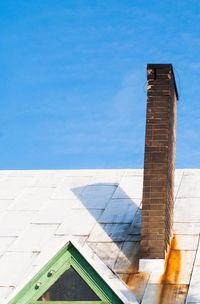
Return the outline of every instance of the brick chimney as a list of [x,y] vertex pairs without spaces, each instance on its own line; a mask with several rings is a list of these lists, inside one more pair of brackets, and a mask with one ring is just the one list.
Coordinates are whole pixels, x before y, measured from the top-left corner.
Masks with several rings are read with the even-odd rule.
[[[172,64],[147,64],[147,103],[146,126],[144,169],[143,196],[142,205],[142,218],[141,241],[141,259],[164,259],[168,249],[172,235],[174,197],[173,193],[174,187],[175,152],[176,134],[176,111],[178,96]],[[140,269],[142,264],[140,263]]]

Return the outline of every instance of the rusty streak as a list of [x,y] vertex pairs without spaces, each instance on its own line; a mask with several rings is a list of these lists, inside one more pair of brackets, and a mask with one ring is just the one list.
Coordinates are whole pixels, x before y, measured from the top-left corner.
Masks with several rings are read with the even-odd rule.
[[167,285],[170,284],[174,284],[174,285],[179,283],[179,278],[181,267],[181,251],[175,249],[177,244],[177,241],[175,236],[174,236],[171,242],[168,257],[167,255],[166,266],[165,271],[161,278],[160,283],[162,284],[162,288],[159,296],[158,303],[159,304],[163,304],[166,299],[166,302],[169,296],[168,293]]

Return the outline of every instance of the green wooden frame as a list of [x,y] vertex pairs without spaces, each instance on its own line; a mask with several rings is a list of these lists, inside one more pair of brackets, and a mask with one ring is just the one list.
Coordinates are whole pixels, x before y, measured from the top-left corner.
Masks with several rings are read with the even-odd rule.
[[[74,246],[73,244],[69,242],[46,264],[38,274],[33,277],[33,278],[8,304],[37,304],[41,303],[52,304],[124,304],[104,280],[101,277],[96,271],[87,261]],[[37,301],[58,279],[63,273],[72,266],[82,278],[89,286],[101,300],[99,301]]]

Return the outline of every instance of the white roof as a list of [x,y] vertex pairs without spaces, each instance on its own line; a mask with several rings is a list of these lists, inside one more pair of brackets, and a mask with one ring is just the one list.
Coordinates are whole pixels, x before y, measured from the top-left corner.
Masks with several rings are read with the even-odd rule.
[[[140,233],[140,221],[143,175],[143,170],[62,170],[12,171],[0,171],[0,301],[6,303],[23,284],[27,283],[30,278],[55,252],[55,248],[59,248],[71,238],[83,248],[89,247],[94,259],[100,259],[114,274],[116,288],[127,298],[132,294],[132,301],[134,301],[134,292],[141,303],[156,303],[156,299],[163,294],[163,285],[153,274],[145,273],[138,273],[138,268]],[[188,303],[200,303],[200,250],[198,250],[200,227],[200,170],[186,170],[176,170],[174,230],[176,237],[172,254],[179,256],[179,264],[175,270],[176,275],[169,274],[169,285],[165,291],[174,299],[183,304],[189,288]],[[132,292],[128,294],[128,289],[121,284],[118,278],[124,281],[131,288]]]

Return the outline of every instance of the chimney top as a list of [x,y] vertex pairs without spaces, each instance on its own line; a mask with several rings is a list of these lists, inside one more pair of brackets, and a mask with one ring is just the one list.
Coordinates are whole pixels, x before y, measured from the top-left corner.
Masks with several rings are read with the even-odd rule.
[[150,63],[152,64],[147,64],[147,69],[171,69],[172,73],[172,78],[174,86],[176,97],[178,101],[179,97],[177,87],[175,78],[174,73],[173,67],[172,64],[164,63],[166,64],[156,64]]

